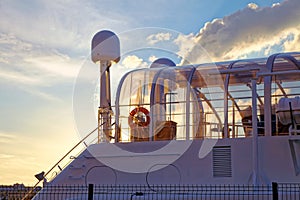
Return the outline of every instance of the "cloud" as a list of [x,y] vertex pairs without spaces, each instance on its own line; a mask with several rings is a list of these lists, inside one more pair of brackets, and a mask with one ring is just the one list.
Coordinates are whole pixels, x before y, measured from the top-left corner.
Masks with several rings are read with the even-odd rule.
[[159,58],[153,55],[149,57],[148,60],[149,61],[152,63]]
[[[64,1],[54,0],[50,2],[46,0],[36,1],[31,0],[24,2],[2,0],[0,16],[0,31],[13,34],[25,41],[46,46],[52,48],[68,49],[75,52],[88,51],[90,39],[95,30],[102,29],[105,27],[111,27],[117,30],[128,25],[132,21],[125,16],[123,16],[117,12],[111,12],[108,10],[102,8],[100,13],[98,2],[93,2],[83,3],[79,1]],[[110,6],[106,3],[102,2],[100,6]]]
[[138,57],[139,56],[133,55],[129,55],[125,57],[122,62],[121,65],[125,68],[133,69],[138,68],[143,68],[148,67],[148,65],[143,59]]
[[0,154],[0,159],[8,159],[16,157],[14,155],[6,154]]
[[251,3],[247,7],[221,19],[215,19],[211,22],[207,22],[203,28],[199,32],[196,38],[191,37],[192,41],[196,43],[193,48],[189,47],[189,53],[185,58],[191,62],[195,63],[199,62],[199,52],[202,48],[206,50],[214,61],[221,60],[227,60],[241,58],[247,58],[253,56],[266,56],[271,53],[279,51],[295,51],[299,45],[300,31],[300,16],[299,12],[300,6],[298,0],[287,0],[280,3],[275,4],[271,7],[259,7],[258,5]]
[[259,6],[257,4],[253,3],[249,3],[248,5],[248,9],[249,7],[250,9],[255,10],[259,8]]
[[29,85],[36,85],[41,83],[40,80],[30,77],[27,76],[23,74],[16,71],[13,71],[5,69],[2,68],[0,72],[0,76],[3,82],[3,79],[6,80],[11,83],[17,83]]
[[0,8],[0,76],[2,85],[13,85],[31,94],[50,100],[57,100],[56,94],[51,93],[59,93],[58,85],[72,84],[83,62],[90,52],[90,41],[93,35],[97,31],[109,27],[114,30],[124,30],[134,23],[129,17],[125,16],[118,12],[113,12],[102,7],[109,7],[112,2],[101,2],[101,12],[99,12],[99,3],[92,1],[83,3],[75,1],[60,1],[56,0],[50,1],[42,0],[40,1],[30,0],[26,2],[19,2],[6,0],[2,0]]
[[82,61],[78,63],[75,63],[79,61],[77,60],[73,60],[69,57],[66,55],[64,55],[54,51],[55,52],[48,52],[48,54],[32,57],[24,58],[24,62],[31,66],[41,70],[46,73],[52,74],[56,76],[60,76],[66,78],[73,78],[77,76],[80,66]]
[[[22,89],[30,93],[34,93],[41,97],[53,98],[42,91],[38,88],[44,86],[51,87],[55,85],[67,83],[72,83],[76,77],[81,66],[85,58],[89,55],[90,49],[90,41],[95,30],[102,29],[108,27],[119,29],[128,25],[131,21],[117,12],[113,13],[109,11],[103,10],[99,13],[97,2],[81,3],[83,2],[67,1],[62,2],[54,0],[50,2],[45,0],[37,1],[30,0],[26,2],[18,2],[2,0],[0,8],[0,73],[1,83],[9,85],[13,84]],[[83,16],[83,13],[88,13],[88,15]],[[104,6],[108,2],[101,4]]]
[[148,44],[153,45],[159,42],[165,41],[169,41],[171,38],[172,34],[170,33],[166,33],[160,32],[162,33],[153,34],[149,35],[146,39],[148,43]]
[[[10,143],[14,141],[16,137],[15,136],[14,134],[10,134],[6,133],[0,131],[0,144],[4,145],[2,144],[6,143],[4,144],[9,143]],[[2,155],[4,155],[3,153]]]
[[24,91],[29,94],[45,99],[53,101],[60,101],[60,99],[49,93],[42,92],[39,88],[42,86],[49,85],[50,81],[50,77],[47,84],[44,79],[47,76],[39,76],[37,75],[29,76],[25,74],[16,71],[4,69],[3,66],[0,72],[0,77],[2,85],[6,84],[13,85]]
[[291,28],[289,31],[290,35],[292,39],[287,41],[283,44],[285,51],[299,51],[300,41],[300,32],[299,28]]
[[192,33],[188,34],[190,35],[179,34],[177,38],[174,41],[175,44],[179,46],[179,49],[178,54],[181,55],[185,55],[189,54],[195,45],[196,45],[197,41],[195,35]]
[[[59,51],[50,48],[46,49],[40,45],[33,44],[24,41],[14,36],[8,34],[0,33],[0,51],[2,60],[0,60],[1,65],[2,77],[8,78],[14,81],[22,82],[30,84],[40,84],[47,79],[44,77],[52,77],[52,82],[54,77],[71,78],[77,77],[76,76],[83,59],[81,60],[73,58],[71,59],[68,55],[60,53]],[[41,76],[44,79],[40,79]]]
[[[179,49],[177,53],[178,56],[182,58],[180,63],[179,65],[194,64],[196,63],[193,59],[192,61],[190,55],[197,55],[197,63],[202,63],[211,62],[210,58],[204,48],[203,48],[197,44],[198,40],[196,36],[192,33],[188,34],[189,35],[179,34],[178,37],[172,42],[177,45]],[[197,46],[197,48],[194,47]]]
[[0,80],[2,85],[13,85],[26,92],[48,100],[58,100],[58,98],[50,94],[42,92],[42,87],[52,87],[61,84],[67,83],[72,84],[75,77],[77,77],[78,72],[82,65],[85,57],[70,57],[69,55],[62,53],[55,49],[51,48],[46,48],[40,45],[28,42],[25,41],[13,35],[0,32],[0,52],[1,56],[0,63]]

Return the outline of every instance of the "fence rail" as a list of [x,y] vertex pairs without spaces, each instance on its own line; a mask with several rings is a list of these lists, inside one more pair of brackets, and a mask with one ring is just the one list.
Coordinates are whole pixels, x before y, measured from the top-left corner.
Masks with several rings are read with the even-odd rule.
[[36,188],[30,187],[26,187],[22,184],[16,184],[12,186],[0,186],[0,200],[20,200],[27,196],[26,200],[29,200],[33,198],[42,188],[40,187],[34,187]]
[[[91,185],[93,184],[87,185],[69,186],[65,185],[49,186],[37,189],[32,195],[26,197],[26,200],[32,199],[37,200],[115,200],[119,199],[124,200],[147,200],[154,199],[161,200],[165,199],[170,200],[204,200],[208,199],[225,200],[292,200],[300,200],[300,183],[272,183],[272,185],[260,185],[256,186],[252,185]],[[21,200],[25,196],[26,192],[30,191],[31,187],[21,187],[23,188],[12,186],[10,187],[0,186],[0,200]]]

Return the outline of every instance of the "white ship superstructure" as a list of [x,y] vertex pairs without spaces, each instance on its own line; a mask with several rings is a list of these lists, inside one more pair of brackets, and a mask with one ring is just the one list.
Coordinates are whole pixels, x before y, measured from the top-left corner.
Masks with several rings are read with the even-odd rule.
[[[178,185],[195,184],[268,184],[277,182],[300,183],[300,53],[295,52],[274,54],[266,58],[177,66],[171,61],[167,59],[159,59],[148,68],[134,70],[124,75],[119,84],[115,101],[110,100],[110,76],[109,68],[120,59],[119,41],[116,35],[109,31],[101,31],[94,36],[92,43],[92,61],[100,63],[100,69],[101,75],[100,86],[99,126],[89,137],[97,137],[97,142],[88,146],[82,153],[77,156],[51,180],[47,180],[46,185],[126,185],[130,184],[141,185],[174,184]],[[41,175],[40,180],[46,178],[59,166],[58,162],[48,173]]]

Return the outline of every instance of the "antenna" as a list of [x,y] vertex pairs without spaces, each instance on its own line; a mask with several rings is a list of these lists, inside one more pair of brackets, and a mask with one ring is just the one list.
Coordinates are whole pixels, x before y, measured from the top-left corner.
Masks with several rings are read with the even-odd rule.
[[167,66],[169,67],[172,66],[176,66],[176,64],[171,60],[167,58],[158,58],[160,59],[156,59],[150,66],[150,68],[159,68]]
[[103,30],[95,34],[92,40],[92,44],[91,49],[92,47],[92,52],[91,56],[93,62],[104,61],[114,61],[115,63],[119,62],[120,58],[120,45],[119,38],[112,32],[107,30]]
[[[111,66],[112,62],[117,63],[120,59],[120,43],[118,37],[112,32],[107,30],[103,30],[95,34],[92,40],[91,49],[92,50],[91,54],[91,58],[94,63],[100,63],[100,104],[98,110],[98,143],[108,141],[112,138],[111,133],[111,117],[112,113],[111,104],[110,75],[109,67]],[[103,126],[99,125],[103,124]]]

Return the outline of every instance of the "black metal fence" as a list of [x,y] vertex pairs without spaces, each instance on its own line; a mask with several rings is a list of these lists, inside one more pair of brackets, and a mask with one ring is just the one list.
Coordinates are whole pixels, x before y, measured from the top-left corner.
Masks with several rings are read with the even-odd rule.
[[16,184],[12,186],[0,186],[0,200],[20,200],[24,198],[27,194],[27,196],[26,200],[30,200],[43,188],[39,187],[34,188],[30,187],[26,187],[22,184]]
[[272,185],[261,185],[257,186],[251,185],[93,185],[91,184],[87,186],[47,186],[40,190],[41,188],[33,190],[33,193],[25,197],[26,192],[33,188],[22,188],[8,187],[0,186],[0,200],[12,200],[31,199],[32,197],[36,200],[118,200],[148,200],[152,199],[161,200],[165,199],[170,200],[214,200],[284,200],[300,200],[300,184],[289,183],[272,183]]
[[[281,199],[284,200],[284,199],[291,200],[300,200],[300,183],[294,184],[296,183],[291,184],[287,183],[279,183],[281,184],[276,183],[272,183],[273,187],[274,194],[273,197],[274,197],[273,200]],[[276,193],[276,189],[277,187],[277,191]]]

